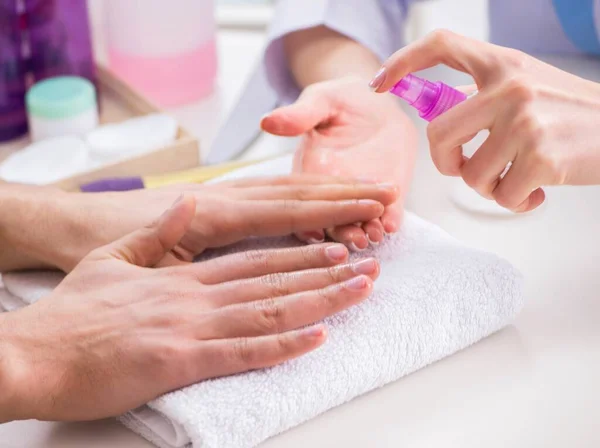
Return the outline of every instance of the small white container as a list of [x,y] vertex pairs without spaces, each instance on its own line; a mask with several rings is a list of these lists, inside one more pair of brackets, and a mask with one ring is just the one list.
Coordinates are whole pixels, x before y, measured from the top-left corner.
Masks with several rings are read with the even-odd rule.
[[92,83],[84,78],[68,76],[47,79],[36,84],[28,91],[26,99],[30,133],[33,141],[38,141],[48,138],[67,136],[83,136],[97,127],[99,122],[96,92]]

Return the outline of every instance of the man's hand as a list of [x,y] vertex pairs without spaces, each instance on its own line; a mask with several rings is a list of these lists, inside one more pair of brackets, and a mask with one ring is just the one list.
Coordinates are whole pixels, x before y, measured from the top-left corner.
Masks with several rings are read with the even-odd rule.
[[[304,328],[367,298],[379,271],[376,260],[367,259],[355,264],[346,264],[348,250],[340,244],[327,244],[293,249],[247,252],[186,266],[150,269],[168,254],[177,254],[197,215],[194,197],[189,195],[178,202],[154,224],[134,232],[107,246],[95,250],[87,256],[50,296],[25,309],[0,316],[0,422],[19,419],[62,420],[89,420],[118,415],[168,392],[206,379],[275,365],[315,349],[325,341],[327,330],[321,325]],[[361,207],[350,212],[343,206],[330,205],[342,214],[363,216]],[[269,205],[257,203],[258,212],[270,213]],[[223,209],[228,220],[238,219],[228,212],[226,203]],[[264,232],[277,232],[290,227],[273,227]]]

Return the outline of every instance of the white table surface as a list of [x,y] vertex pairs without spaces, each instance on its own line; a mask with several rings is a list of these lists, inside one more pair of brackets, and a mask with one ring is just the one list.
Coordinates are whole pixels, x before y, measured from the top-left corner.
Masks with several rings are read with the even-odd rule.
[[[379,390],[359,398],[267,442],[264,447],[344,446],[349,447],[433,447],[533,447],[600,447],[600,433],[597,429],[600,418],[600,238],[597,231],[600,214],[600,187],[551,189],[544,209],[530,215],[512,219],[496,219],[473,216],[457,209],[449,199],[448,192],[454,181],[437,175],[428,157],[426,144],[423,139],[408,208],[471,245],[497,253],[514,263],[525,274],[527,305],[515,324],[472,347]],[[135,448],[152,446],[114,421],[74,424],[45,423],[29,421],[0,425],[0,447],[54,448],[89,447]],[[262,37],[228,33],[221,38],[222,81],[240,79],[250,71],[251,63],[260,52]],[[205,141],[212,139],[216,127],[234,102],[236,92],[223,91],[206,103],[178,109],[175,115]],[[600,62],[585,60],[559,60],[569,69],[600,82]],[[428,75],[453,83],[463,82],[449,72],[433,72]],[[247,158],[265,150],[257,146]],[[243,45],[244,51],[231,51],[237,45]]]

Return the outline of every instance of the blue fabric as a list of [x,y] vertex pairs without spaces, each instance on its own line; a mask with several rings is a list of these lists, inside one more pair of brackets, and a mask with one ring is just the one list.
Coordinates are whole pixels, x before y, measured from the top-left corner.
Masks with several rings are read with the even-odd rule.
[[600,44],[594,18],[594,0],[553,0],[553,5],[562,27],[569,38],[579,49],[585,52],[593,54],[600,55]]

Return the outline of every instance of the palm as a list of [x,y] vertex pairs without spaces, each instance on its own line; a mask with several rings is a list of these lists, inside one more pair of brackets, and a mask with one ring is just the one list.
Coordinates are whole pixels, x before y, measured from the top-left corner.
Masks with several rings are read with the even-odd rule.
[[363,225],[363,231],[356,227],[344,227],[328,233],[334,239],[362,249],[368,245],[367,239],[377,242],[383,238],[383,233],[397,230],[401,222],[404,198],[408,189],[414,164],[416,145],[416,134],[412,124],[391,97],[372,94],[363,80],[350,78],[318,84],[307,89],[295,104],[275,111],[263,121],[263,127],[269,132],[281,135],[303,135],[294,159],[294,172],[321,174],[364,179],[398,184],[401,189],[400,199],[396,204],[389,206],[380,222]]

